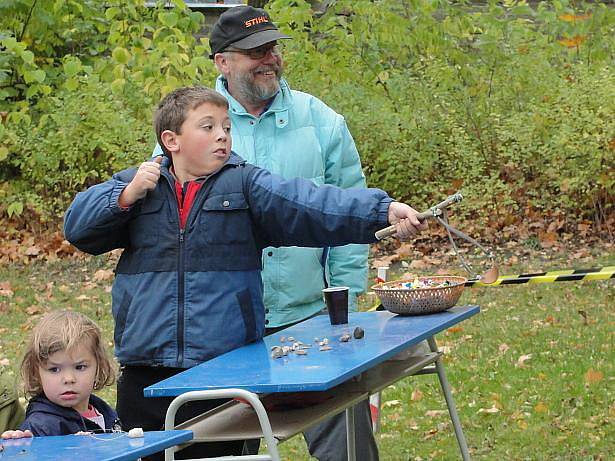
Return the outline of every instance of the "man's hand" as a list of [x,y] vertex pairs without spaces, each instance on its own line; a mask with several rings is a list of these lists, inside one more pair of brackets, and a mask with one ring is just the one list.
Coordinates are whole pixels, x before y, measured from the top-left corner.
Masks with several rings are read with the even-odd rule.
[[149,191],[155,188],[160,177],[160,165],[163,158],[162,156],[158,156],[152,161],[143,162],[139,167],[133,179],[122,192],[118,200],[120,206],[124,208],[130,207],[139,200],[145,197]]
[[395,225],[396,231],[396,237],[402,240],[410,239],[410,237],[427,228],[427,224],[420,221],[417,217],[418,212],[408,205],[398,202],[392,202],[389,207],[388,214],[388,219],[390,224]]
[[3,439],[11,439],[28,438],[33,437],[33,433],[29,430],[22,431],[20,430],[10,430],[2,433],[0,437]]

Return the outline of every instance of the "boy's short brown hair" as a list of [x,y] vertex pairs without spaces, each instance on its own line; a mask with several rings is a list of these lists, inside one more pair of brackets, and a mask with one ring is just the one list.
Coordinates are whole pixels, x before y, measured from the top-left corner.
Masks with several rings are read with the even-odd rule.
[[181,127],[187,117],[188,112],[197,108],[202,104],[207,103],[228,109],[228,102],[223,96],[212,89],[202,86],[195,86],[191,87],[185,87],[176,89],[163,98],[158,106],[154,116],[154,127],[158,143],[167,156],[169,155],[162,141],[161,136],[162,132],[169,130],[181,135]]
[[61,310],[51,312],[45,315],[34,328],[21,365],[21,375],[23,380],[25,395],[30,396],[35,396],[44,392],[40,378],[39,366],[43,366],[52,354],[62,351],[70,350],[86,341],[97,361],[97,370],[95,380],[94,389],[99,390],[106,386],[115,383],[116,369],[108,355],[100,330],[96,323],[83,314],[72,311]]

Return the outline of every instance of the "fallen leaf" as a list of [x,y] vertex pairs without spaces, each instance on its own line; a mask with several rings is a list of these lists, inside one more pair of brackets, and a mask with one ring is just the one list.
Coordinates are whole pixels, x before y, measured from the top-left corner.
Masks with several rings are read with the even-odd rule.
[[547,405],[542,402],[538,402],[534,407],[534,411],[537,413],[546,413],[548,412],[548,408]]
[[395,252],[398,257],[402,258],[406,258],[410,257],[414,255],[415,249],[414,245],[409,243],[402,243],[399,248],[397,248]]
[[526,355],[521,355],[518,359],[516,365],[518,367],[523,367],[525,366],[525,362],[531,359],[532,358],[532,354],[528,354]]
[[463,331],[463,327],[459,326],[454,326],[456,327],[452,327],[448,329],[447,328],[447,332],[451,333],[455,333]]
[[491,408],[486,409],[482,408],[479,409],[477,413],[482,414],[480,413],[489,414],[495,414],[499,412],[500,410],[493,404]]
[[505,343],[503,343],[501,344],[500,345],[498,349],[500,351],[498,352],[505,353],[509,350],[509,346]]
[[543,248],[548,248],[552,247],[557,243],[558,237],[557,233],[548,231],[546,232],[541,232],[543,231],[539,232],[538,236],[540,243]]
[[426,410],[425,416],[426,416],[431,418],[441,416],[448,412],[445,411],[447,410],[428,410],[427,412]]
[[37,305],[32,305],[28,307],[25,310],[28,315],[35,315],[40,314],[44,312],[44,309]]
[[42,251],[35,245],[31,245],[33,246],[28,247],[24,252],[25,255],[30,256],[37,256]]
[[113,279],[114,275],[114,271],[111,269],[100,269],[94,273],[93,279],[96,281],[105,281]]
[[585,374],[584,377],[586,383],[590,385],[593,384],[598,383],[603,380],[604,376],[602,372],[595,370],[590,368]]
[[415,389],[412,393],[411,396],[411,400],[414,401],[422,400],[423,394],[419,389]]
[[409,265],[409,266],[411,269],[420,270],[428,268],[430,266],[425,261],[416,259],[418,260],[413,260]]
[[90,300],[90,297],[86,295],[79,295],[81,296],[77,296],[75,299],[79,301],[86,300]]
[[9,366],[10,364],[10,360],[7,358],[2,358],[4,359],[0,359],[0,366]]
[[388,400],[390,401],[385,401],[383,404],[384,407],[392,407],[397,406],[402,402],[399,400]]
[[0,282],[0,296],[11,297],[15,294],[14,293],[11,287],[10,282],[6,281],[7,282]]
[[390,266],[391,264],[399,259],[399,257],[396,253],[392,255],[384,256],[380,258],[375,258],[372,263],[372,267],[375,268],[379,267]]
[[434,429],[430,429],[429,431],[424,432],[424,435],[423,440],[427,440],[435,436],[438,432],[438,431],[435,427]]
[[568,48],[572,48],[577,47],[582,43],[585,41],[586,37],[583,35],[577,35],[571,38],[565,38],[558,40],[558,43]]

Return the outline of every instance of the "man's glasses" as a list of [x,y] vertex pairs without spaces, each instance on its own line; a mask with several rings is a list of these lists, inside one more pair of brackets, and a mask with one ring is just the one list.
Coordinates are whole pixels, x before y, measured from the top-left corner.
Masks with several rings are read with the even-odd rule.
[[263,59],[270,51],[273,56],[281,56],[283,48],[282,44],[278,44],[272,45],[270,44],[261,46],[256,48],[244,50],[231,48],[224,50],[224,52],[232,52],[241,54],[249,57],[250,59],[257,60]]

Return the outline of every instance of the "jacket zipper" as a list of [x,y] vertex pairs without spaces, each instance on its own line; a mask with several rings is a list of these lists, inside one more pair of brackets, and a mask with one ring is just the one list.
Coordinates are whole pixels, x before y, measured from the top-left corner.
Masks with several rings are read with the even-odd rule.
[[[177,215],[179,231],[178,270],[178,300],[177,323],[177,366],[181,368],[184,357],[184,345],[185,297],[184,255],[185,241],[185,230],[191,223],[197,211],[202,205],[203,197],[206,193],[203,191],[210,178],[217,175],[217,173],[206,178],[197,193],[187,217],[185,227],[181,229],[181,219],[179,206],[175,207]],[[173,178],[169,176],[164,175],[171,188],[173,200],[177,201]]]
[[[175,207],[177,218],[177,224],[179,229],[178,238],[178,259],[177,263],[178,283],[178,294],[177,325],[176,329],[177,341],[176,343],[177,347],[177,367],[181,367],[184,355],[183,349],[184,349],[184,282],[183,251],[184,253],[184,229],[181,228],[181,218],[179,204]],[[171,200],[177,204],[177,195],[175,189],[173,176],[163,174],[171,190]]]
[[184,317],[185,319],[184,310],[185,309],[184,302],[184,293],[185,289],[184,282],[184,254],[184,237],[185,229],[180,227],[179,238],[178,265],[178,306],[179,306],[177,314],[177,358],[178,366],[180,366],[183,361],[184,355],[183,351],[184,347]]

